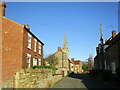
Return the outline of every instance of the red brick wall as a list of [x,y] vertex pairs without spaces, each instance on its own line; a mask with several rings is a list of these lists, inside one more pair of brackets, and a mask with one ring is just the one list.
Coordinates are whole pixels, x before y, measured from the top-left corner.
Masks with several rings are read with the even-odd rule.
[[[28,33],[30,33],[26,30],[24,30],[24,34],[23,47],[24,45],[23,50],[23,66],[21,67],[26,68],[27,66],[27,60],[26,62],[27,58],[27,53],[31,54],[31,67],[33,64],[33,59],[34,57],[42,59],[41,60],[42,63],[43,55],[43,47],[42,43],[41,45],[42,49],[41,47],[42,52],[41,50],[42,53],[40,54],[42,55],[38,54],[38,42],[40,42],[36,39],[37,40],[36,47],[36,52],[34,52],[34,41],[35,37],[33,35],[32,38],[31,45],[31,49],[29,49],[27,48],[28,44]],[[35,55],[36,55],[36,56],[35,57]]]
[[2,75],[3,81],[4,81],[13,79],[13,75],[22,68],[22,56],[23,48],[22,50],[23,44],[23,26],[5,17],[3,17],[2,26],[3,31],[2,32],[2,71],[3,77]]
[[27,48],[28,44],[28,34],[29,32],[23,28],[23,25],[21,25],[5,17],[3,17],[2,28],[3,28],[2,37],[3,37],[2,40],[3,43],[2,44],[3,48],[2,46],[2,72],[3,76],[2,74],[3,81],[9,80],[13,80],[13,76],[15,73],[23,68],[27,68],[27,53],[31,54],[31,67],[33,64],[33,59],[35,56],[36,54],[36,58],[40,58],[42,63],[43,55],[43,44],[41,44],[41,55],[38,54],[38,42],[40,41],[37,41],[36,47],[36,52],[34,52],[34,38],[35,38],[32,34],[32,48],[30,49]]

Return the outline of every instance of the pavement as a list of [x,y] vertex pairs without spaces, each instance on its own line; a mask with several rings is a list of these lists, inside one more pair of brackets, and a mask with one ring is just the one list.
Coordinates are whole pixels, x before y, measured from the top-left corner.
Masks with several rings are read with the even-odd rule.
[[88,76],[90,75],[87,74],[74,74],[68,77],[65,77],[60,81],[51,87],[54,88],[76,88],[89,89],[87,90],[92,89],[105,88],[109,88],[103,84],[104,83],[94,78]]

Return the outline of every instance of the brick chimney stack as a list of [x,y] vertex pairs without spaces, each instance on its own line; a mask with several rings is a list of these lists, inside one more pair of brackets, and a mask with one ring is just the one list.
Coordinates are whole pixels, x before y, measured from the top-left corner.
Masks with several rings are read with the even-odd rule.
[[112,32],[112,37],[113,39],[116,35],[116,31],[114,29]]
[[5,16],[5,11],[6,5],[4,1],[5,0],[2,0],[2,2],[0,6],[2,10],[2,16]]
[[98,56],[99,53],[99,47],[96,47],[96,52]]

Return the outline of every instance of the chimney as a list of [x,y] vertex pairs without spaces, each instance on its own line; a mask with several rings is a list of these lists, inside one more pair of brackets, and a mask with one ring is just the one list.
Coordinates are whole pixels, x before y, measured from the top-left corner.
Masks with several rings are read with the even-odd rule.
[[96,52],[98,56],[99,53],[99,47],[96,47]]
[[28,24],[25,24],[24,27],[24,29],[29,30],[30,30],[30,28]]
[[108,41],[106,38],[105,43]]
[[58,47],[58,51],[62,51],[61,47]]
[[71,61],[74,61],[74,58],[71,58]]
[[5,16],[5,11],[6,5],[4,1],[5,0],[2,0],[2,2],[0,6],[2,10],[2,16]]
[[112,32],[112,37],[113,39],[116,35],[116,31],[114,29]]

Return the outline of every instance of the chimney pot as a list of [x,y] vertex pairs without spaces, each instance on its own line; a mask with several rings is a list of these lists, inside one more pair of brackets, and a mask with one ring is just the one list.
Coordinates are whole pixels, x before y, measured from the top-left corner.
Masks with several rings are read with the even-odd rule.
[[25,23],[24,28],[25,29],[30,30],[30,28],[28,24],[26,25]]

